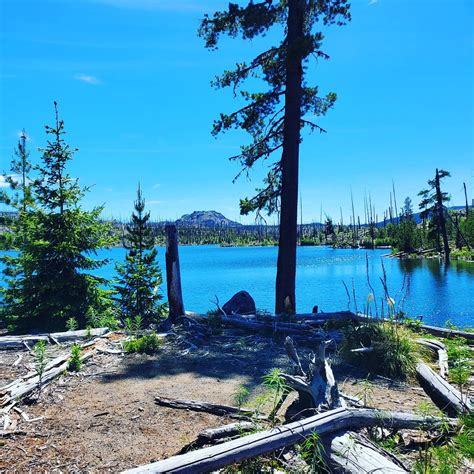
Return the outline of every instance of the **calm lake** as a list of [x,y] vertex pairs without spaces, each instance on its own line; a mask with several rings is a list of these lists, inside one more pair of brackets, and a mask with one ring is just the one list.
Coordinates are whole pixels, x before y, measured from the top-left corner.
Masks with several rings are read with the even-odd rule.
[[[246,290],[255,298],[257,308],[273,311],[277,252],[277,247],[237,247],[223,248],[216,246],[184,246],[179,248],[184,302],[187,310],[203,312],[215,307],[212,302],[217,294],[221,305],[237,291]],[[454,261],[448,266],[436,260],[403,260],[383,258],[390,295],[399,303],[406,291],[401,292],[404,280],[409,289],[403,304],[404,310],[409,317],[423,316],[423,322],[442,326],[448,321],[460,326],[474,326],[474,263]],[[298,247],[297,287],[297,312],[310,312],[314,305],[318,305],[321,311],[335,311],[348,309],[348,298],[342,282],[347,284],[351,297],[351,309],[354,309],[352,287],[353,281],[359,311],[363,309],[370,291],[367,283],[366,268],[366,254],[368,258],[370,279],[379,305],[384,292],[380,279],[383,273],[381,262],[386,250],[375,250],[371,251],[322,247]],[[115,248],[99,251],[99,258],[110,258],[110,263],[99,271],[100,275],[109,278],[114,277],[114,261],[123,261],[125,249]],[[165,281],[164,248],[158,248],[159,259]],[[166,294],[165,283],[162,290]]]

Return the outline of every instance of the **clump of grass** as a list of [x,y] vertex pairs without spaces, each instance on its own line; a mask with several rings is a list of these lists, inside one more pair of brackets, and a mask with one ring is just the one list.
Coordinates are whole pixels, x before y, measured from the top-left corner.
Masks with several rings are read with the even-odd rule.
[[464,390],[472,371],[472,363],[470,351],[463,338],[457,337],[453,339],[444,341],[447,347],[449,365],[450,363],[449,380],[457,385],[462,397],[464,396]]
[[81,355],[81,346],[76,343],[72,345],[68,365],[68,371],[73,372],[79,372],[82,366]]
[[150,355],[156,353],[159,349],[161,345],[161,341],[155,332],[150,334],[124,342],[123,345],[124,350],[129,353],[142,353]]
[[442,428],[439,438],[445,440],[444,444],[440,445],[436,445],[432,441],[426,444],[424,449],[420,451],[418,458],[413,467],[413,471],[420,474],[468,472],[467,465],[474,460],[474,415],[472,413],[463,415],[459,419],[459,424],[455,434],[449,434],[449,428]]
[[[345,340],[342,350],[345,359],[352,363],[356,361],[369,372],[383,375],[390,378],[402,380],[409,378],[414,375],[417,361],[421,354],[420,349],[414,341],[412,334],[409,330],[395,323],[387,322],[369,322],[356,326],[349,326],[344,330]],[[372,348],[371,352],[351,352],[351,349],[364,348]]]

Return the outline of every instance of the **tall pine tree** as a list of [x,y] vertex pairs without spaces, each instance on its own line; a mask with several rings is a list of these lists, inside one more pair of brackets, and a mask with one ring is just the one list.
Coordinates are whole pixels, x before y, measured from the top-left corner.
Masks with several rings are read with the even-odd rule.
[[[437,249],[439,252],[443,247],[445,260],[449,262],[450,256],[450,250],[446,222],[447,210],[445,203],[449,202],[449,195],[441,190],[441,180],[446,177],[450,177],[450,173],[446,170],[436,169],[434,179],[428,180],[429,189],[421,190],[418,195],[422,197],[419,207],[421,209],[420,216],[423,220],[430,218],[428,229],[428,236],[430,240],[434,241]],[[441,238],[443,244],[441,247]]]
[[[282,155],[270,164],[264,187],[252,198],[240,200],[241,213],[246,214],[253,211],[280,212],[280,231],[276,285],[276,313],[282,313],[289,307],[296,311],[295,293],[299,159],[299,149],[301,141],[301,129],[306,127],[312,130],[325,131],[310,118],[325,114],[334,104],[336,96],[333,92],[322,97],[318,95],[318,88],[307,84],[305,72],[311,58],[329,58],[321,49],[323,33],[312,31],[319,20],[325,25],[341,25],[350,20],[349,5],[346,0],[264,0],[258,2],[250,1],[244,8],[235,3],[229,3],[228,10],[203,18],[199,32],[206,42],[206,47],[216,50],[221,34],[250,40],[259,36],[265,36],[272,27],[282,27],[283,33],[279,42],[257,56],[249,63],[237,63],[236,68],[215,79],[214,85],[219,88],[231,86],[236,96],[238,91],[246,105],[232,114],[222,114],[214,124],[213,135],[234,128],[239,128],[249,133],[252,139],[250,144],[241,147],[241,153],[230,158],[241,162],[243,172],[247,173],[258,160],[267,160],[279,151]],[[241,85],[248,79],[256,85],[255,77],[268,85],[267,90],[252,92],[241,90]]]
[[162,283],[162,273],[156,260],[157,252],[152,231],[148,224],[150,213],[145,211],[145,202],[139,185],[131,221],[126,227],[126,232],[123,244],[128,251],[124,263],[115,265],[118,275],[115,289],[119,297],[119,305],[124,318],[132,318],[141,317],[145,326],[157,320],[161,314],[162,307],[160,303],[162,297],[159,288]]
[[106,291],[100,287],[106,281],[89,273],[107,262],[93,258],[99,248],[113,244],[109,225],[99,220],[103,207],[97,207],[90,211],[83,210],[80,205],[81,199],[88,190],[79,186],[78,180],[71,177],[67,171],[67,165],[73,158],[75,151],[64,140],[65,130],[63,120],[59,119],[57,105],[55,101],[55,123],[53,127],[46,126],[46,132],[51,138],[42,152],[41,163],[34,168],[38,175],[31,183],[31,202],[35,205],[20,212],[23,232],[20,240],[16,234],[14,240],[22,243],[14,246],[18,251],[18,256],[4,259],[6,266],[4,273],[8,286],[2,290],[3,296],[2,313],[9,322],[18,329],[38,328],[44,330],[64,330],[68,318],[75,318],[80,326],[85,326],[88,308],[100,311],[110,303]]

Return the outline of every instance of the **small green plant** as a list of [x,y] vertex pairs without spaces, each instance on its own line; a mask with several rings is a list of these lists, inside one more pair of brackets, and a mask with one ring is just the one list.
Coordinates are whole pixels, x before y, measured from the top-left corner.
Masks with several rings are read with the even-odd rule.
[[369,381],[367,376],[367,378],[363,380],[359,383],[360,390],[356,395],[360,398],[362,399],[363,406],[366,407],[372,405],[373,405],[373,398],[374,388],[373,384]]
[[238,408],[240,408],[248,401],[250,393],[248,389],[242,384],[240,384],[237,388],[236,392],[234,394],[234,401]]
[[71,346],[70,357],[68,363],[68,371],[72,372],[76,372],[80,371],[82,365],[81,354],[81,345],[76,343]]
[[286,383],[284,378],[280,372],[278,368],[272,368],[268,373],[263,376],[263,384],[272,394],[272,408],[269,417],[273,424],[276,420],[276,414],[280,401],[284,394],[288,392],[290,388]]
[[98,320],[98,327],[105,327],[109,329],[111,331],[115,331],[119,329],[119,322],[117,317],[111,309],[107,309],[100,317]]
[[149,355],[153,354],[157,352],[161,345],[161,341],[156,333],[150,333],[152,334],[142,336],[142,337],[132,339],[123,343],[123,347],[126,352],[131,353],[143,353]]
[[86,329],[86,339],[91,339],[92,337],[92,330],[91,326],[87,326]]
[[299,452],[302,458],[309,466],[310,472],[317,473],[327,473],[331,472],[325,460],[325,450],[318,433],[314,432],[309,435],[299,447]]
[[68,331],[74,331],[78,329],[78,324],[76,319],[72,317],[68,319],[66,323],[66,327]]
[[38,394],[41,395],[43,380],[43,376],[45,368],[47,364],[46,343],[44,340],[39,340],[35,345],[33,349],[34,357],[34,362],[36,371],[38,375],[39,380],[38,385]]

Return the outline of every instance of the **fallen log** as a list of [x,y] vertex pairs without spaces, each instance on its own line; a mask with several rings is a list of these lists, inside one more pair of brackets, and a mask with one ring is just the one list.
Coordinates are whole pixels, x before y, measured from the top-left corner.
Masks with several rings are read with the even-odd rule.
[[[179,409],[184,409],[199,412],[205,412],[220,416],[227,416],[233,418],[241,418],[248,419],[252,418],[253,412],[250,410],[246,410],[236,407],[224,405],[208,403],[208,402],[193,400],[171,399],[163,397],[155,396],[155,402],[157,405],[162,406]],[[256,417],[259,419],[266,419],[266,417]]]
[[416,368],[417,377],[420,385],[440,410],[453,417],[457,416],[464,413],[472,411],[472,407],[467,396],[463,394],[439,375],[434,372],[426,363],[419,362]]
[[28,349],[33,345],[42,340],[48,343],[53,340],[56,343],[71,342],[86,339],[91,337],[102,336],[108,332],[108,328],[94,328],[86,330],[70,331],[66,332],[45,334],[31,335],[7,336],[0,337],[0,350],[11,349],[15,350]]
[[432,335],[445,338],[461,337],[469,341],[474,341],[474,332],[471,332],[459,330],[444,328],[437,327],[428,325],[420,325],[411,329],[416,330],[424,331]]
[[338,472],[342,472],[350,474],[371,474],[375,472],[386,473],[404,473],[409,472],[397,458],[385,450],[382,449],[366,438],[354,432],[345,432],[347,433],[337,435],[331,438],[329,444],[330,448],[329,459],[332,467],[336,468]]
[[184,446],[177,454],[183,454],[193,450],[201,448],[206,445],[221,443],[241,436],[255,430],[256,425],[252,422],[242,421],[241,422],[233,423],[214,428],[207,429],[199,433],[194,441]]
[[[183,473],[202,473],[218,469],[230,464],[238,463],[250,458],[260,456],[303,441],[311,433],[316,432],[321,436],[347,430],[356,430],[363,427],[372,427],[382,425],[387,428],[398,429],[416,429],[420,427],[438,427],[444,421],[440,418],[419,416],[407,413],[395,412],[386,412],[368,409],[338,408],[299,421],[243,437],[214,446],[172,457],[165,460],[123,471],[130,474],[149,472],[158,473],[162,472]],[[451,424],[456,425],[456,420],[450,420]]]
[[297,334],[301,335],[305,334],[318,335],[317,331],[312,327],[303,323],[291,323],[275,321],[276,322],[261,322],[247,318],[237,316],[237,315],[227,317],[223,316],[219,319],[224,326],[260,332],[260,331],[272,333]]
[[[40,377],[37,375],[25,380],[21,379],[18,379],[17,383],[8,385],[6,389],[5,388],[0,390],[0,407],[4,407],[13,401],[20,399],[32,392],[40,386]],[[41,380],[41,387],[44,387],[67,369],[69,361],[69,354],[64,362],[43,373]],[[91,351],[81,356],[81,361],[85,361],[94,355],[94,351]]]
[[255,424],[251,422],[242,421],[242,422],[233,423],[214,428],[207,429],[203,431],[198,434],[198,438],[206,441],[207,442],[213,441],[224,438],[242,434],[243,432],[247,432],[255,429]]

